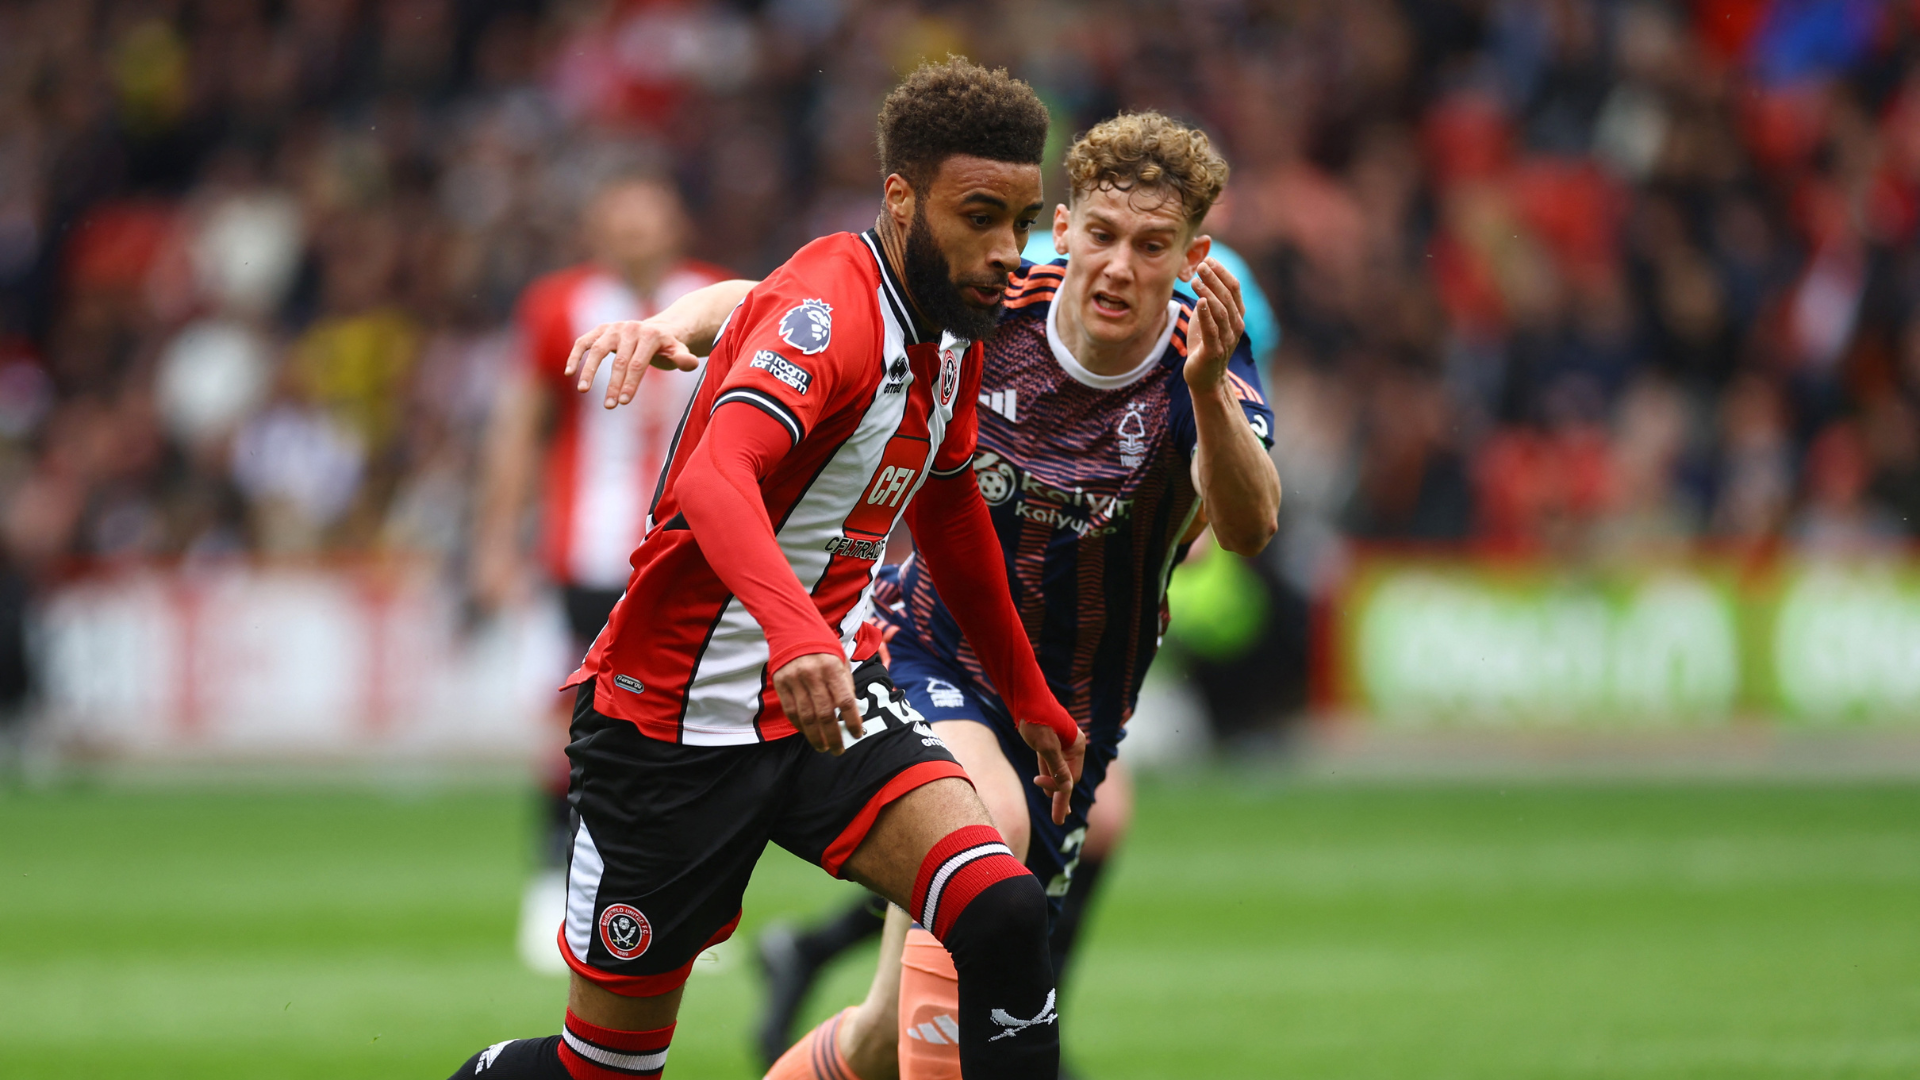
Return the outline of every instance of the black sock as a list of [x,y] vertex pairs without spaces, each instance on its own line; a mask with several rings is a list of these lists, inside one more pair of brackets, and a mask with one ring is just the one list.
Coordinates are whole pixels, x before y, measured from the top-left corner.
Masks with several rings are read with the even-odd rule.
[[1105,860],[1083,857],[1075,868],[1068,891],[1063,900],[1062,913],[1055,919],[1050,938],[1050,951],[1056,986],[1064,987],[1067,968],[1087,910],[1105,865]]
[[943,942],[954,959],[958,980],[961,1072],[966,1077],[991,1077],[995,1080],[1058,1080],[1060,1045],[1054,986],[1047,947],[1048,902],[1038,881],[1029,873],[993,882],[972,898],[948,926]]
[[467,1060],[448,1080],[464,1080],[477,1076],[493,1080],[571,1080],[569,1073],[561,1062],[557,1052],[561,1037],[557,1034],[546,1038],[513,1040],[489,1047]]
[[881,932],[885,921],[885,900],[868,893],[839,915],[799,935],[794,942],[805,961],[815,967],[822,966],[843,952]]

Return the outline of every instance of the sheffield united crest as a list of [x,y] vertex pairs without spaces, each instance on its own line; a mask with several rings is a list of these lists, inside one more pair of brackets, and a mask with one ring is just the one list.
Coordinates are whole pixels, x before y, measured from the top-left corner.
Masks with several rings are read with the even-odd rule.
[[938,386],[938,403],[941,408],[951,407],[957,393],[960,377],[962,350],[947,348],[940,351],[941,369]]
[[604,910],[598,922],[599,932],[603,944],[616,959],[629,960],[642,955],[650,945],[652,934],[650,923],[639,910],[627,904],[612,904]]

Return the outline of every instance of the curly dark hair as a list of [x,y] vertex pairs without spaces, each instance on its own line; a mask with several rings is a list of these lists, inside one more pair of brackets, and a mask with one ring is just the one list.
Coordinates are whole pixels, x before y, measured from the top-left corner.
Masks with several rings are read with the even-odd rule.
[[1004,162],[1041,164],[1049,125],[1049,111],[1029,84],[1011,76],[1005,69],[986,69],[961,56],[949,55],[945,62],[925,62],[887,96],[877,123],[883,175],[899,174],[920,191],[949,156],[966,155]]

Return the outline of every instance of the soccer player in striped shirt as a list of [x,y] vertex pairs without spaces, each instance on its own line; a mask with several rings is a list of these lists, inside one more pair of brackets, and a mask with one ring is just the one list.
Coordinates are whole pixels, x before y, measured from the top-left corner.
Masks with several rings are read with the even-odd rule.
[[[1276,529],[1281,487],[1266,449],[1272,421],[1246,339],[1238,282],[1207,256],[1210,242],[1200,228],[1229,171],[1203,133],[1147,112],[1107,120],[1077,142],[1066,157],[1073,203],[1055,211],[1054,240],[1071,258],[1044,265],[1025,263],[1010,285],[1001,325],[990,339],[979,398],[981,435],[971,468],[992,516],[1013,596],[1051,690],[1091,737],[1085,772],[1066,805],[1026,783],[1017,729],[952,611],[953,593],[936,587],[919,553],[877,592],[896,682],[967,769],[1005,839],[1059,902],[1069,888],[1096,788],[1112,760],[1164,627],[1166,582],[1181,551],[1209,521],[1223,547],[1243,555],[1260,551]],[[958,1003],[952,962],[935,937],[892,913],[879,971],[867,1000],[810,1032],[774,1065],[768,1080],[920,1080],[961,1075],[954,1037]],[[1174,298],[1180,279],[1193,280],[1198,302]]]
[[[1039,782],[1064,815],[1087,736],[1049,691],[1013,605],[990,514],[973,476],[982,339],[994,329],[1039,203],[1047,110],[1027,84],[954,58],[918,69],[887,97],[880,120],[885,195],[874,231],[815,240],[743,298],[713,341],[705,372],[670,450],[624,595],[569,686],[576,686],[567,911],[556,942],[573,974],[564,1029],[558,1036],[502,1042],[471,1057],[454,1076],[596,1080],[661,1074],[686,978],[698,953],[732,934],[750,873],[769,840],[910,910],[953,954],[960,981],[955,1027],[963,1072],[976,1080],[1055,1080],[1059,1046],[1043,884],[1011,853],[954,755],[912,709],[876,657],[883,633],[866,618],[889,534],[903,519],[1041,766]],[[630,357],[639,344],[627,322],[575,342],[583,390],[608,352]],[[693,352],[684,339],[646,354],[689,369]],[[609,376],[608,399],[630,398],[627,372]]]
[[[627,583],[630,555],[644,535],[644,518],[678,423],[701,380],[700,369],[657,372],[627,410],[607,410],[596,397],[576,393],[562,369],[576,339],[588,329],[613,321],[646,319],[693,290],[731,278],[719,268],[683,257],[680,250],[688,229],[679,193],[667,178],[649,172],[624,172],[600,184],[582,214],[581,233],[594,258],[541,277],[526,288],[516,311],[514,349],[498,386],[487,435],[471,566],[471,594],[477,610],[487,614],[506,606],[524,586],[529,562],[518,536],[529,504],[540,495],[540,559],[548,582],[557,587],[577,653],[582,655],[605,624]],[[570,841],[569,770],[564,737],[555,737],[541,768],[540,869],[523,898],[518,944],[523,960],[537,970],[559,974],[567,971],[550,938],[565,906],[565,859]],[[554,720],[563,736],[571,715],[571,701],[556,694]]]

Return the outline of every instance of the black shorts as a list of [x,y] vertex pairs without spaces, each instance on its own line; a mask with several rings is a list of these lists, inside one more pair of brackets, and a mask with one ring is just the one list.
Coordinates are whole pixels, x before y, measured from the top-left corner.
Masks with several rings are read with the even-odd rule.
[[691,746],[648,738],[630,723],[594,711],[592,682],[582,685],[577,699],[570,747],[573,840],[569,855],[567,912],[558,943],[572,971],[615,993],[636,997],[667,993],[684,983],[699,952],[728,938],[737,925],[749,877],[768,840],[838,876],[884,806],[921,785],[947,777],[965,778],[964,771],[904,698],[880,663],[870,659],[853,673],[867,732],[839,757],[815,751],[799,735],[743,746]]

